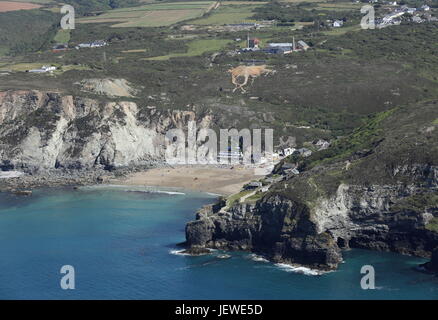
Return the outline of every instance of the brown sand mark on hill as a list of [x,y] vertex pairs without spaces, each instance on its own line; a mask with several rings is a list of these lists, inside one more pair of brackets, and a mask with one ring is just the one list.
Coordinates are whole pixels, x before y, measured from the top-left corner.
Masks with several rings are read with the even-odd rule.
[[75,84],[80,85],[84,91],[85,91],[101,95],[106,95],[110,97],[133,97],[137,92],[137,90],[131,87],[129,82],[124,79],[111,79],[87,79]]
[[25,10],[36,9],[42,7],[42,6],[37,4],[31,3],[22,2],[2,1],[0,3],[0,12],[5,12],[21,10]]

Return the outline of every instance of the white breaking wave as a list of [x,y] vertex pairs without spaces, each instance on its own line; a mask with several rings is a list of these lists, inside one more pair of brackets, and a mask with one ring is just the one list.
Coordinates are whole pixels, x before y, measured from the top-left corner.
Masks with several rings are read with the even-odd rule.
[[213,196],[218,196],[218,197],[223,195],[215,193],[207,192],[206,194]]
[[[173,249],[175,250],[170,250],[169,253],[173,255],[188,256],[199,256],[198,254],[194,254],[184,253],[185,249],[181,249],[179,250]],[[212,253],[218,250],[214,249],[207,248],[207,250],[211,253]]]
[[274,264],[282,270],[288,272],[300,273],[300,274],[316,276],[316,275],[320,275],[325,273],[327,273],[322,271],[309,268],[301,266],[295,266],[283,263],[276,263],[278,264]]
[[183,249],[179,250],[170,250],[169,253],[173,255],[188,256],[192,256],[189,254],[184,252],[185,250],[186,249]]
[[159,193],[173,195],[185,195],[185,193],[179,192],[170,191],[156,190],[143,190],[145,191],[137,190],[128,190],[128,192],[137,192],[154,193]]
[[0,179],[4,179],[15,178],[25,175],[24,174],[23,172],[15,171],[4,171],[6,172],[0,171]]
[[248,257],[252,260],[258,262],[264,262],[268,263],[270,261],[265,258],[261,256],[254,254],[250,254]]

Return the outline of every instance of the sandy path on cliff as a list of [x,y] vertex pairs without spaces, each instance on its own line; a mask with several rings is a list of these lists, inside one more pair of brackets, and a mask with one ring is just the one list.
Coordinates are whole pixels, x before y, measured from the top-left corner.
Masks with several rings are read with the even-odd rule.
[[250,169],[237,167],[232,169],[228,168],[208,167],[204,166],[196,167],[190,167],[182,166],[173,168],[157,168],[142,172],[134,173],[125,178],[111,180],[109,184],[146,186],[172,187],[195,191],[214,193],[224,195],[230,195],[239,192],[244,184],[262,177],[254,175],[254,169]]

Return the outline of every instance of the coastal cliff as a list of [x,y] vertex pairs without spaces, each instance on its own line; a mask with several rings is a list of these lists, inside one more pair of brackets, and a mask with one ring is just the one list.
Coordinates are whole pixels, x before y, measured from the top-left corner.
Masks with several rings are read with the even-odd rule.
[[349,136],[339,139],[330,149],[319,152],[305,159],[291,157],[277,167],[276,175],[281,174],[281,168],[287,162],[294,162],[301,174],[284,174],[272,184],[267,192],[259,191],[258,200],[249,203],[237,201],[230,207],[223,203],[203,208],[197,215],[196,220],[188,223],[186,229],[188,252],[199,253],[205,248],[213,248],[229,250],[246,250],[261,254],[273,261],[302,265],[323,270],[335,269],[342,260],[341,249],[358,248],[394,252],[430,258],[435,251],[433,260],[426,266],[431,270],[436,270],[436,252],[438,244],[438,120],[437,102],[433,102],[395,109],[376,115]]
[[105,101],[75,96],[65,95],[55,92],[29,91],[8,91],[0,93],[0,170],[18,170],[30,174],[19,180],[26,184],[35,184],[38,175],[43,177],[40,184],[54,176],[66,182],[70,181],[74,183],[84,179],[89,183],[113,168],[127,169],[155,164],[164,159],[164,135],[167,130],[174,128],[186,129],[188,121],[196,121],[199,128],[208,127],[214,118],[207,112],[198,112],[191,110],[169,110],[148,106],[141,106],[136,103],[127,101]]

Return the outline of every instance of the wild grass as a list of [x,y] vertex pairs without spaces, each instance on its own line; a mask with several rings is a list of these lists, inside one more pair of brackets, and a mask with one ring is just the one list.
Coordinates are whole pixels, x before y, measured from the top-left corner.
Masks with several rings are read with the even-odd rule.
[[167,60],[171,58],[180,57],[187,57],[198,56],[203,54],[207,52],[217,51],[222,49],[226,46],[232,41],[224,39],[201,39],[199,40],[195,40],[189,43],[187,52],[183,53],[174,53],[166,55],[148,58],[144,60]]

